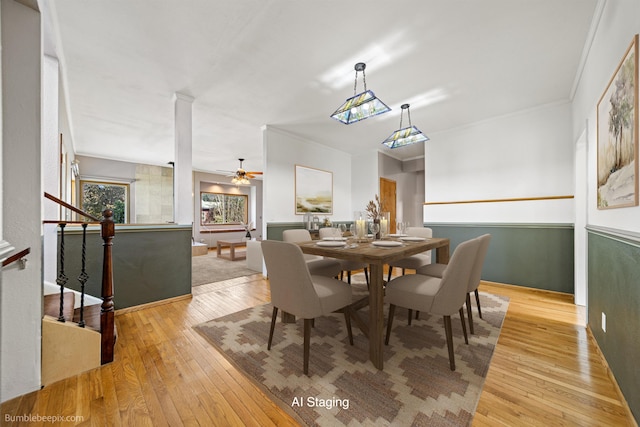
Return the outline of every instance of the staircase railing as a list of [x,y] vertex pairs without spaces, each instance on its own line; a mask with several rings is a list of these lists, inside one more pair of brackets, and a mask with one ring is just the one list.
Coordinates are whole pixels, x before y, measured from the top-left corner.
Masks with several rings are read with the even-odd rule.
[[101,289],[102,302],[100,316],[101,350],[101,363],[105,364],[113,361],[115,340],[115,323],[113,295],[113,270],[112,253],[113,239],[115,235],[115,225],[113,219],[113,211],[109,209],[103,210],[103,218],[99,219],[45,192],[44,196],[48,199],[90,220],[91,221],[43,221],[47,223],[57,223],[60,228],[60,239],[59,262],[60,268],[56,282],[60,287],[60,314],[58,320],[64,323],[65,319],[63,313],[64,287],[68,279],[65,274],[64,263],[64,229],[67,224],[81,224],[83,228],[82,249],[82,263],[81,272],[78,279],[81,285],[80,319],[79,326],[84,328],[84,286],[89,277],[85,271],[86,251],[86,230],[88,224],[100,224],[103,243],[103,259]]

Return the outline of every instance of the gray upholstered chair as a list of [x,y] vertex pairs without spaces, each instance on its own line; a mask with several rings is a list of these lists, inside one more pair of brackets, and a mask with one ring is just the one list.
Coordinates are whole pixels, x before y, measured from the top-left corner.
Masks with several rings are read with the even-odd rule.
[[[406,269],[416,269],[420,267],[431,263],[431,252],[430,250],[423,253],[413,255],[409,257],[399,260],[393,262],[388,265],[388,281],[390,281],[392,273],[394,267],[402,268],[402,274],[404,275]],[[406,232],[407,236],[416,237],[429,238],[433,237],[431,228],[423,227],[407,227]]]
[[[491,234],[485,234],[478,237],[479,242],[479,246],[470,277],[466,299],[467,313],[469,324],[470,333],[474,335],[474,330],[471,305],[470,293],[474,292],[479,316],[482,319],[482,315],[478,289],[480,283],[484,262],[491,239]],[[442,277],[444,271],[447,266],[446,264],[433,263],[419,268],[416,273],[436,277]]]
[[[341,280],[345,271],[347,272],[347,282],[351,285],[351,272],[357,270],[363,269],[364,271],[367,286],[369,285],[368,270],[368,264],[361,262],[345,260],[337,260],[341,265],[342,270],[340,274]],[[338,238],[343,236],[339,229],[330,227],[324,227],[319,230],[319,235],[320,239],[329,238]]]
[[451,322],[451,315],[459,311],[465,340],[468,344],[465,324],[464,313],[462,307],[465,302],[469,280],[478,249],[479,242],[476,238],[462,243],[455,250],[441,278],[418,274],[402,276],[394,279],[387,284],[385,291],[385,301],[390,304],[385,344],[389,342],[395,309],[398,306],[443,316],[451,371],[455,369],[455,363]]
[[[342,270],[342,266],[336,259],[324,258],[316,255],[304,254],[304,258],[308,266],[311,275],[319,275],[329,277],[338,277]],[[283,241],[294,243],[303,242],[312,240],[311,236],[308,230],[304,229],[292,229],[283,231]]]
[[350,305],[352,301],[351,287],[341,281],[326,276],[311,276],[300,247],[293,243],[265,240],[261,244],[271,291],[271,300],[273,307],[272,318],[268,342],[268,347],[270,351],[278,310],[279,309],[304,320],[304,342],[303,346],[304,362],[303,372],[308,375],[310,340],[310,332],[314,318],[337,311],[342,311],[344,315],[350,344],[353,345],[353,340],[350,319]]

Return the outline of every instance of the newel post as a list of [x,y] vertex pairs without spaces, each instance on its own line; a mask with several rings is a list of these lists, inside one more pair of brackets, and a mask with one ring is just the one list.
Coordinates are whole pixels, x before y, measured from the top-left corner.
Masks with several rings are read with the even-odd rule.
[[107,208],[103,213],[103,218],[101,222],[101,236],[103,240],[103,259],[102,282],[102,295],[103,302],[101,306],[100,322],[101,342],[101,363],[105,364],[113,361],[115,339],[113,291],[112,252],[113,239],[115,235],[115,225],[113,221],[113,211]]

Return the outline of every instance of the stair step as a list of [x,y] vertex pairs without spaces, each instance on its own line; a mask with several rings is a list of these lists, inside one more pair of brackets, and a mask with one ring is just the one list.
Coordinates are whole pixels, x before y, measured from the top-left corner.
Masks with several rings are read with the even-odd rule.
[[[51,316],[57,319],[60,313],[60,295],[59,293],[44,295],[44,314]],[[63,292],[63,315],[66,321],[73,321],[74,313],[74,308],[75,294],[72,292]]]
[[[101,304],[96,304],[84,307],[84,318],[85,326],[100,332],[100,322]],[[73,321],[75,322],[80,322],[80,309],[78,308],[74,310]]]

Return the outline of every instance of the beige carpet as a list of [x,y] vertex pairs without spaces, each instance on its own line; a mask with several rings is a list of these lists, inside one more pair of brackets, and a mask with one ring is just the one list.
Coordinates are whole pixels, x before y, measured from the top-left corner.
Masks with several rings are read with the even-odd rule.
[[246,260],[231,261],[217,258],[214,251],[210,251],[207,255],[196,256],[192,257],[192,286],[197,286],[205,284],[217,282],[243,276],[261,273],[247,268]]
[[508,305],[508,299],[480,293],[484,320],[475,318],[475,335],[470,335],[469,345],[465,345],[458,316],[453,317],[456,365],[457,371],[450,371],[442,318],[421,313],[420,319],[407,326],[407,310],[397,309],[389,346],[384,347],[384,371],[376,370],[368,359],[368,339],[354,326],[354,346],[348,345],[343,314],[338,314],[317,319],[311,337],[310,378],[302,374],[302,321],[292,324],[277,323],[271,351],[266,350],[272,310],[271,304],[259,306],[201,324],[195,327],[236,366],[268,394],[274,402],[293,415],[301,424],[313,426],[362,425],[386,425],[465,426],[471,423]]

